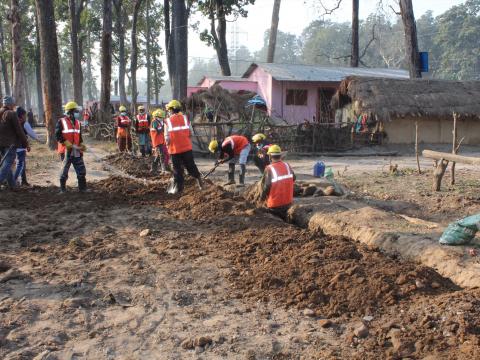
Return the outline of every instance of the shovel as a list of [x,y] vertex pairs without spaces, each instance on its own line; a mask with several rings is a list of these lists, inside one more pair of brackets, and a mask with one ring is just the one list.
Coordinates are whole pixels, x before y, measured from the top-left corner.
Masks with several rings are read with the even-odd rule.
[[203,177],[203,179],[205,179],[215,171],[218,166],[222,164],[222,162],[218,162],[220,163],[215,164],[215,166],[206,173]]
[[169,194],[177,194],[178,192],[178,187],[176,183],[175,182],[174,178],[171,178],[171,179],[166,191]]
[[4,156],[0,161],[0,167],[2,166],[7,157],[14,148],[14,145],[11,145],[6,152]]

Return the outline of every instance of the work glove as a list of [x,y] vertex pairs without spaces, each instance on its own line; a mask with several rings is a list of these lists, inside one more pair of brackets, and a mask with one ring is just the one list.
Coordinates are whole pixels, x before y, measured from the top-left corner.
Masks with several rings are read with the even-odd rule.
[[82,152],[86,152],[87,150],[87,148],[85,144],[81,143],[80,146],[80,148]]
[[67,140],[68,141],[64,141],[64,144],[68,151],[69,149],[69,152],[72,148],[73,144]]

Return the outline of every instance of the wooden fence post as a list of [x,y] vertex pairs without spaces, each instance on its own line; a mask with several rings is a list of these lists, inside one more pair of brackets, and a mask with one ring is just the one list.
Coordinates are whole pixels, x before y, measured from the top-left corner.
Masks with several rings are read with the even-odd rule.
[[[453,136],[452,150],[452,154],[456,154],[457,152],[457,113],[453,113],[453,128],[452,132]],[[456,163],[452,161],[451,168],[451,185],[455,185],[455,167]]]
[[415,131],[416,129],[415,138],[415,150],[417,166],[417,170],[419,175],[421,174],[421,170],[420,166],[419,157],[418,138],[418,121],[416,121],[415,124]]

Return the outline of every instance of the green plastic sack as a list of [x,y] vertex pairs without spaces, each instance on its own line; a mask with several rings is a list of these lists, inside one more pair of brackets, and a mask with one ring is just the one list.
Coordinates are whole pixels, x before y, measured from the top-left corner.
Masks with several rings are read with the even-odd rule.
[[334,177],[334,173],[332,167],[328,166],[325,170],[324,177],[328,179],[333,179]]
[[440,238],[439,242],[442,244],[451,245],[462,245],[469,244],[474,238],[476,234],[480,229],[480,214],[476,214],[456,221],[448,225],[448,226]]

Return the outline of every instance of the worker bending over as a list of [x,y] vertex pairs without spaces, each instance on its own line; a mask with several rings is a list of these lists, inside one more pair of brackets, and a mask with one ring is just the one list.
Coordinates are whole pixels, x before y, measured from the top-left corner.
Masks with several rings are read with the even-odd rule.
[[121,105],[119,109],[120,114],[116,118],[116,123],[115,125],[117,129],[117,144],[119,152],[124,152],[132,150],[132,144],[131,129],[132,123],[131,119],[127,116],[127,110],[125,106]]
[[153,119],[150,125],[150,134],[154,155],[154,159],[152,165],[152,173],[158,173],[158,166],[160,165],[162,174],[167,171],[169,160],[168,152],[165,144],[164,133],[164,125],[165,113],[161,108],[153,112]]
[[271,164],[267,166],[261,181],[262,191],[261,196],[261,200],[266,200],[266,206],[274,214],[286,219],[288,210],[293,201],[295,175],[289,164],[281,160],[281,148],[277,145],[271,145],[268,150],[268,154],[270,157]]
[[240,186],[244,186],[245,184],[246,165],[251,147],[247,138],[241,135],[233,135],[224,139],[219,150],[219,144],[216,140],[212,140],[209,145],[209,150],[213,153],[218,151],[220,152],[218,160],[216,164],[228,162],[229,163],[228,178],[226,185],[230,185],[235,184],[235,163],[238,161],[240,165],[239,182]]
[[83,158],[83,152],[86,151],[86,147],[83,143],[81,132],[80,115],[80,111],[76,102],[72,101],[65,104],[65,115],[57,122],[55,135],[58,145],[57,150],[63,162],[62,169],[60,176],[60,187],[61,193],[66,193],[66,184],[68,177],[68,173],[71,165],[73,165],[77,176],[79,192],[87,192],[86,174],[86,170]]
[[135,125],[135,129],[138,136],[138,142],[141,154],[144,158],[147,154],[151,155],[151,150],[149,132],[150,124],[151,118],[150,120],[150,115],[145,112],[145,107],[141,105],[138,108],[138,113],[136,117]]
[[254,163],[259,170],[262,175],[265,170],[266,166],[270,165],[270,160],[267,153],[268,149],[271,145],[266,140],[266,136],[261,133],[253,135],[252,140],[254,147],[254,158],[253,156]]
[[184,167],[186,168],[190,176],[196,179],[197,184],[200,189],[203,189],[201,175],[195,163],[193,155],[191,137],[192,131],[188,117],[181,112],[181,103],[177,100],[172,100],[165,106],[170,115],[165,121],[165,128],[164,133],[167,146],[168,152],[171,157],[173,167],[174,185],[172,193],[182,192],[184,187]]

